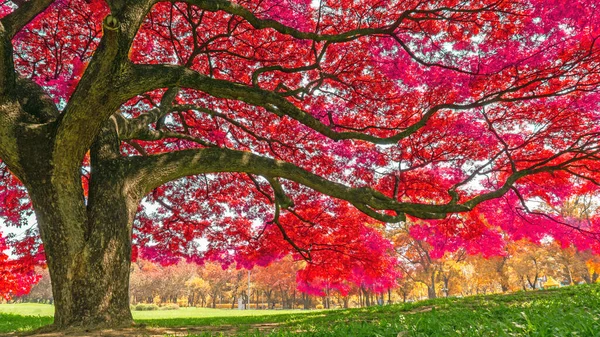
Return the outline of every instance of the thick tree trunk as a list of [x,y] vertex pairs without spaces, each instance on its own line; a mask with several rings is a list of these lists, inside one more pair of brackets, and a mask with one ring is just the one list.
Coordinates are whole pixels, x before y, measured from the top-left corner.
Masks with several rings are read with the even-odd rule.
[[[120,155],[120,142],[113,124],[107,118],[118,109],[123,99],[118,97],[119,91],[114,90],[129,50],[129,45],[151,2],[140,2],[123,10],[131,20],[123,24],[121,30],[104,30],[103,37],[78,86],[62,114],[40,86],[30,80],[18,78],[13,62],[12,38],[25,24],[48,6],[52,1],[31,1],[31,6],[20,7],[11,14],[20,23],[7,29],[0,22],[0,158],[27,188],[33,204],[50,274],[55,308],[54,325],[60,329],[68,327],[112,327],[132,324],[128,295],[131,248],[131,226],[140,195],[131,191],[124,178],[125,161]],[[81,161],[88,150],[92,161],[89,195],[86,199],[81,180]],[[106,124],[99,133],[102,123]]]
[[[63,266],[65,261],[58,261],[50,269],[53,278],[53,289],[55,301],[55,310],[54,324],[59,327],[78,326],[105,327],[126,326],[132,324],[132,318],[129,306],[128,292],[129,278],[129,271],[126,265],[128,261],[123,257],[121,261],[114,259],[110,261],[98,261],[98,259],[82,259],[79,273]],[[61,274],[57,269],[67,270],[68,275]],[[74,277],[68,277],[75,274],[79,274]]]
[[132,319],[129,306],[129,279],[131,252],[131,226],[138,202],[137,198],[128,195],[120,164],[109,159],[119,150],[115,132],[107,128],[90,150],[91,172],[87,200],[81,181],[80,167],[75,167],[71,170],[56,165],[51,149],[47,149],[43,140],[33,137],[18,144],[21,149],[28,149],[35,160],[20,162],[22,180],[27,188],[33,204],[45,252],[51,280],[55,309],[54,326],[59,329],[71,327],[99,328],[132,325]]
[[[102,184],[102,192],[100,187],[90,187],[90,197],[88,201],[88,214],[78,214],[87,208],[80,203],[71,200],[61,200],[60,192],[55,192],[58,187],[35,187],[30,190],[44,244],[48,266],[51,277],[56,309],[54,323],[57,327],[80,326],[117,326],[128,325],[132,323],[128,297],[131,248],[129,221],[131,217],[124,200],[107,184]],[[86,218],[89,223],[80,227],[86,229],[83,233],[66,235],[59,228],[69,229],[72,221]]]

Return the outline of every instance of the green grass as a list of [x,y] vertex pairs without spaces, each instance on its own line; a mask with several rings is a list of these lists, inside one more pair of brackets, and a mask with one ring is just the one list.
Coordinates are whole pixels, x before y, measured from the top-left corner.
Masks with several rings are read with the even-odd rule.
[[15,304],[0,304],[0,314],[9,313],[16,314],[24,316],[53,316],[54,312],[54,306],[48,304],[26,303],[17,303]]
[[[409,304],[329,312],[327,315],[314,315],[290,320],[269,336],[277,337],[290,336],[384,336],[395,337],[399,334],[404,337],[441,336],[468,336],[472,337],[489,336],[549,336],[600,336],[600,285],[570,287],[556,290],[540,291],[503,295],[480,296],[476,297],[439,299]],[[256,331],[252,336],[264,336]]]
[[[275,315],[298,313],[298,310],[236,310],[220,309],[185,307],[175,310],[137,311],[132,311],[134,319],[139,320],[165,319],[178,318],[223,317],[256,316]],[[13,304],[0,304],[0,314],[4,313],[17,314],[23,316],[46,316],[51,317],[54,313],[54,306],[48,304],[26,303],[17,303]]]
[[[295,314],[309,311],[289,310],[236,310],[201,308],[181,308],[177,310],[139,311],[131,311],[135,321],[153,327],[166,327],[200,325],[242,324],[247,322],[254,323],[266,322],[270,316],[277,315]],[[33,330],[44,325],[51,324],[54,311],[54,306],[48,304],[26,303],[18,303],[14,304],[0,304],[0,333],[16,331],[26,331]],[[258,317],[254,319],[245,320],[244,317]]]
[[177,310],[138,311],[132,311],[132,315],[136,321],[141,320],[166,319],[185,318],[204,318],[209,317],[213,318],[220,317],[233,317],[256,316],[265,316],[296,313],[299,311],[297,310],[234,310],[222,309],[200,308],[187,308],[183,307]]
[[[507,295],[497,295],[442,299],[388,306],[359,309],[320,311],[296,311],[292,313],[283,311],[246,311],[190,308],[170,311],[134,312],[136,321],[150,327],[181,327],[202,326],[206,327],[227,326],[227,333],[237,331],[236,336],[257,337],[268,336],[273,337],[306,336],[316,337],[335,336],[419,337],[430,336],[503,337],[524,336],[549,337],[600,336],[600,285],[584,285],[545,291],[525,292]],[[52,307],[40,305],[22,304],[18,305],[0,305],[0,312],[11,311],[22,316],[0,314],[0,332],[30,330],[50,322],[52,318],[43,316],[51,314]],[[188,336],[219,336],[218,332],[207,332]],[[42,316],[23,316],[33,314]]]
[[51,324],[53,320],[52,317],[44,316],[22,316],[14,314],[0,313],[0,333],[15,332],[21,332],[33,330],[45,325]]

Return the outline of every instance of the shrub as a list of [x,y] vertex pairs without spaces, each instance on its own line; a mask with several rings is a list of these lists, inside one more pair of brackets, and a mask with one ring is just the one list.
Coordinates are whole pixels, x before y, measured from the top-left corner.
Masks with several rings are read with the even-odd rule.
[[322,304],[318,304],[317,306],[316,304],[316,309],[324,309],[324,306]]
[[160,310],[178,310],[180,308],[179,305],[172,303],[173,304],[168,304],[164,306],[160,307]]
[[155,304],[139,304],[135,306],[135,310],[138,311],[152,311],[157,310],[160,308]]

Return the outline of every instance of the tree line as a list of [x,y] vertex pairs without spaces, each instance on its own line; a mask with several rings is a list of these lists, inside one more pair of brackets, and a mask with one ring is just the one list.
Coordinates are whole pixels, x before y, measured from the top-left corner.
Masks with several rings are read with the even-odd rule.
[[[439,257],[432,256],[430,244],[397,232],[394,240],[406,240],[402,250],[398,250],[399,264],[399,277],[394,287],[383,291],[376,291],[365,285],[349,285],[347,291],[323,288],[321,294],[310,294],[297,290],[296,273],[307,262],[297,261],[287,258],[265,267],[257,267],[249,271],[245,269],[223,268],[220,264],[208,263],[201,265],[182,263],[165,266],[145,260],[139,260],[132,264],[130,284],[130,303],[134,305],[142,303],[151,303],[159,305],[176,304],[180,306],[189,306],[226,309],[317,309],[361,307],[449,296],[467,296],[471,295],[535,290],[543,288],[598,282],[600,275],[600,257],[589,251],[581,251],[571,246],[562,248],[558,242],[548,239],[538,244],[523,240],[509,244],[503,256],[484,257],[480,254],[468,255],[463,248]],[[41,268],[42,280],[26,295],[15,299],[15,301],[53,303],[51,285],[47,270]]]

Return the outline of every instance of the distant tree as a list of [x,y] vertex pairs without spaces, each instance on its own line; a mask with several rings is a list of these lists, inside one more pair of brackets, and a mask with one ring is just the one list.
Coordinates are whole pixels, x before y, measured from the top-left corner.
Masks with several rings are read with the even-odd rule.
[[8,248],[3,237],[0,235],[0,293],[6,300],[27,294],[36,283],[40,280],[41,276],[34,271],[35,264],[27,263],[27,261],[10,259],[8,255],[4,251]]
[[217,305],[217,300],[224,297],[224,293],[229,290],[231,283],[235,276],[233,270],[229,269],[223,269],[220,265],[216,264],[207,264],[201,267],[201,277],[206,280],[210,286],[210,291],[211,307],[216,309]]
[[46,268],[37,267],[35,271],[39,278],[39,281],[32,286],[30,291],[26,294],[19,297],[19,300],[26,302],[48,303],[53,304],[53,297],[51,284],[49,272]]
[[210,291],[210,286],[209,282],[202,278],[197,276],[195,276],[186,282],[186,286],[189,291],[190,297],[189,303],[193,306],[197,306],[204,307],[207,305],[207,301]]
[[523,290],[532,289],[538,289],[541,285],[538,281],[541,277],[549,274],[552,270],[552,258],[548,253],[544,246],[539,246],[526,240],[522,240],[511,244],[509,250],[511,257],[509,264],[512,271],[520,281]]
[[493,293],[501,291],[506,292],[511,289],[507,265],[508,256],[502,256],[485,258],[480,255],[472,255],[467,258],[465,262],[469,269],[469,275],[462,280],[463,285],[463,294],[467,295]]
[[400,229],[394,233],[393,239],[400,261],[400,267],[403,273],[403,277],[410,278],[412,282],[421,283],[427,287],[427,294],[429,298],[434,298],[438,297],[438,291],[443,292],[445,296],[448,296],[450,289],[450,281],[459,274],[459,263],[463,261],[466,257],[466,251],[461,248],[455,251],[446,251],[446,248],[440,248],[440,242],[437,242],[438,247],[437,249],[422,236],[418,224],[412,227]]

